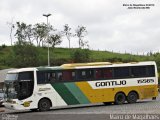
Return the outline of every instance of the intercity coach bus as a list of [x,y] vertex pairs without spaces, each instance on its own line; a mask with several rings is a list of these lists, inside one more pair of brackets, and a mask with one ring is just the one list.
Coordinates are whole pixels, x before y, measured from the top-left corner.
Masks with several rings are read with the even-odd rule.
[[158,95],[158,77],[156,63],[153,61],[148,61],[144,62],[120,63],[101,62],[91,63],[84,63],[64,64],[60,66],[54,67],[46,67],[24,68],[18,69],[8,72],[5,81],[5,99],[4,106],[10,109],[23,110],[28,109],[33,110],[46,111],[50,109],[51,107],[60,106],[75,105],[79,104],[102,103],[106,104],[109,103],[122,104],[126,102],[131,103],[135,103],[139,99],[145,99],[150,98],[155,99]]

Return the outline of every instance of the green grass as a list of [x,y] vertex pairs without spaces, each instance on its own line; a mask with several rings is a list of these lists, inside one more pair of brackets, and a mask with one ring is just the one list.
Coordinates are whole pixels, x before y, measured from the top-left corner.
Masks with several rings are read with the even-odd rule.
[[[144,61],[155,60],[153,56],[147,56],[137,55],[125,54],[115,53],[107,51],[97,51],[94,50],[90,51],[90,60],[88,61],[95,62],[101,62],[105,61],[112,62],[127,62]],[[58,65],[69,62],[73,62],[72,57],[72,55],[76,49],[76,48],[69,49],[67,48],[50,48],[50,56],[51,64],[54,65]],[[11,61],[10,63],[11,56],[13,56],[13,51],[11,46],[7,46],[3,48],[1,46],[0,51],[0,69],[8,68],[11,67],[15,67],[14,64],[13,65]],[[38,58],[40,62],[39,66],[43,65],[45,65],[47,64],[48,54],[48,48],[37,47],[36,49],[37,49],[39,54]],[[8,63],[7,61],[9,61],[9,65]],[[37,61],[32,61],[35,62]]]

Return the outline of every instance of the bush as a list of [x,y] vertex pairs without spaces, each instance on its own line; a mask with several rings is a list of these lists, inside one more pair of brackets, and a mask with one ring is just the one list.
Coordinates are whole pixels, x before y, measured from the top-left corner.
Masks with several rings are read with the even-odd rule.
[[6,45],[4,44],[2,44],[2,48],[6,48]]
[[37,66],[38,64],[38,52],[35,46],[32,45],[26,42],[21,43],[23,42],[20,43],[22,44],[16,43],[18,44],[14,45],[13,50],[13,55],[12,60],[14,64],[14,67],[24,67],[33,66]]
[[73,52],[72,57],[73,62],[89,62],[90,60],[90,53],[91,55],[90,50],[86,49],[77,49]]
[[6,45],[4,44],[3,43],[1,47],[0,45],[0,50],[4,50],[2,49],[6,48]]
[[69,62],[69,60],[64,58],[57,58],[55,59],[51,58],[50,61],[51,66],[59,66],[63,64],[65,64]]

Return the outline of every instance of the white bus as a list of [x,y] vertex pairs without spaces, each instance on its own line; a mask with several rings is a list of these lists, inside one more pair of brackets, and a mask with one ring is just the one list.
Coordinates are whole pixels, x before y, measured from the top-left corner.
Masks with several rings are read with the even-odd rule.
[[5,81],[5,99],[4,106],[10,109],[21,110],[29,109],[34,110],[45,111],[50,109],[51,107],[60,106],[75,105],[80,104],[101,103],[107,104],[109,103],[122,104],[126,101],[129,103],[135,103],[139,99],[145,99],[150,98],[155,99],[158,95],[158,79],[156,63],[153,61],[149,61],[147,62],[119,63],[120,64],[105,62],[87,63],[69,64],[65,64],[60,66],[54,67],[46,67],[24,68],[18,69],[8,72]]

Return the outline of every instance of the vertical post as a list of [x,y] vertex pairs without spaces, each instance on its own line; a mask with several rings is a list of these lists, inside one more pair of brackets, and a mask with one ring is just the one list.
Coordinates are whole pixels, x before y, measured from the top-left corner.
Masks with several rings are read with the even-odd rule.
[[[48,17],[52,15],[50,14],[43,14],[43,17],[44,15],[47,19],[47,31],[49,29],[48,22]],[[49,41],[48,43],[48,66],[50,66],[50,58],[49,45]],[[47,41],[49,37],[48,31],[47,32]]]
[[49,44],[48,37],[49,39],[48,29],[49,31],[48,24],[48,16],[47,19],[47,35],[48,47],[48,66],[50,66],[50,55]]

